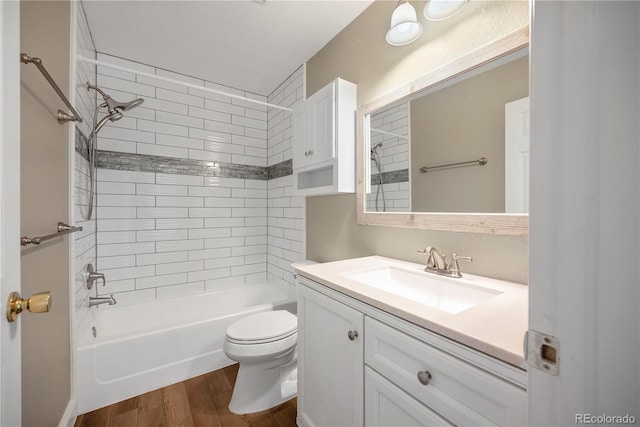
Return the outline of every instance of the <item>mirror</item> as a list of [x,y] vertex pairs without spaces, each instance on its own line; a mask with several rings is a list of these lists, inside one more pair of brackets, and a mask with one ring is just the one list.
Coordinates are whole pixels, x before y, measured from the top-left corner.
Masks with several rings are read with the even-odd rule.
[[528,27],[478,50],[360,108],[358,114],[358,220],[360,224],[414,227],[432,229],[501,234],[526,234],[528,203],[528,80]]

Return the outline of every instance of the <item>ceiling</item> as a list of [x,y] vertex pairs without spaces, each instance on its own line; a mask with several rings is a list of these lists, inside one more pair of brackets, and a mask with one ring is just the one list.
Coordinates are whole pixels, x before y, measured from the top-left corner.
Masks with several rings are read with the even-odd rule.
[[373,2],[370,0],[265,0],[218,0],[200,1],[84,0],[85,11],[97,51],[184,74],[262,95],[268,95],[303,63],[308,60]]

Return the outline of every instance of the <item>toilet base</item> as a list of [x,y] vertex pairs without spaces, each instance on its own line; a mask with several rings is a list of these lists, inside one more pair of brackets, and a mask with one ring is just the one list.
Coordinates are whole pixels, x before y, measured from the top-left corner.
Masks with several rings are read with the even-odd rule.
[[279,405],[296,396],[297,392],[297,362],[295,354],[291,361],[282,366],[270,367],[265,368],[265,364],[240,363],[239,369],[231,400],[228,407],[230,412],[240,415],[264,411]]

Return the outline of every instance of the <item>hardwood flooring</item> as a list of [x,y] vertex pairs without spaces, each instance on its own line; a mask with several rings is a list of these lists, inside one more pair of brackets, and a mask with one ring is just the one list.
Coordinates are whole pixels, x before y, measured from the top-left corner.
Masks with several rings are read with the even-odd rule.
[[230,400],[238,368],[237,364],[126,400],[79,416],[74,427],[228,427],[295,427],[296,423],[297,402],[295,398],[279,406],[263,412],[241,416],[230,413],[227,408]]

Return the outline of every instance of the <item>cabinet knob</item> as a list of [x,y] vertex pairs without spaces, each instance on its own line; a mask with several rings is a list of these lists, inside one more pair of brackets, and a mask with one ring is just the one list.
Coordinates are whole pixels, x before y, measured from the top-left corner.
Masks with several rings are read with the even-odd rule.
[[430,382],[432,378],[432,376],[429,371],[424,370],[426,371],[420,371],[417,373],[417,377],[420,383],[424,385],[428,385]]
[[358,337],[358,333],[359,332],[350,330],[347,335],[348,335],[349,340],[353,341]]

